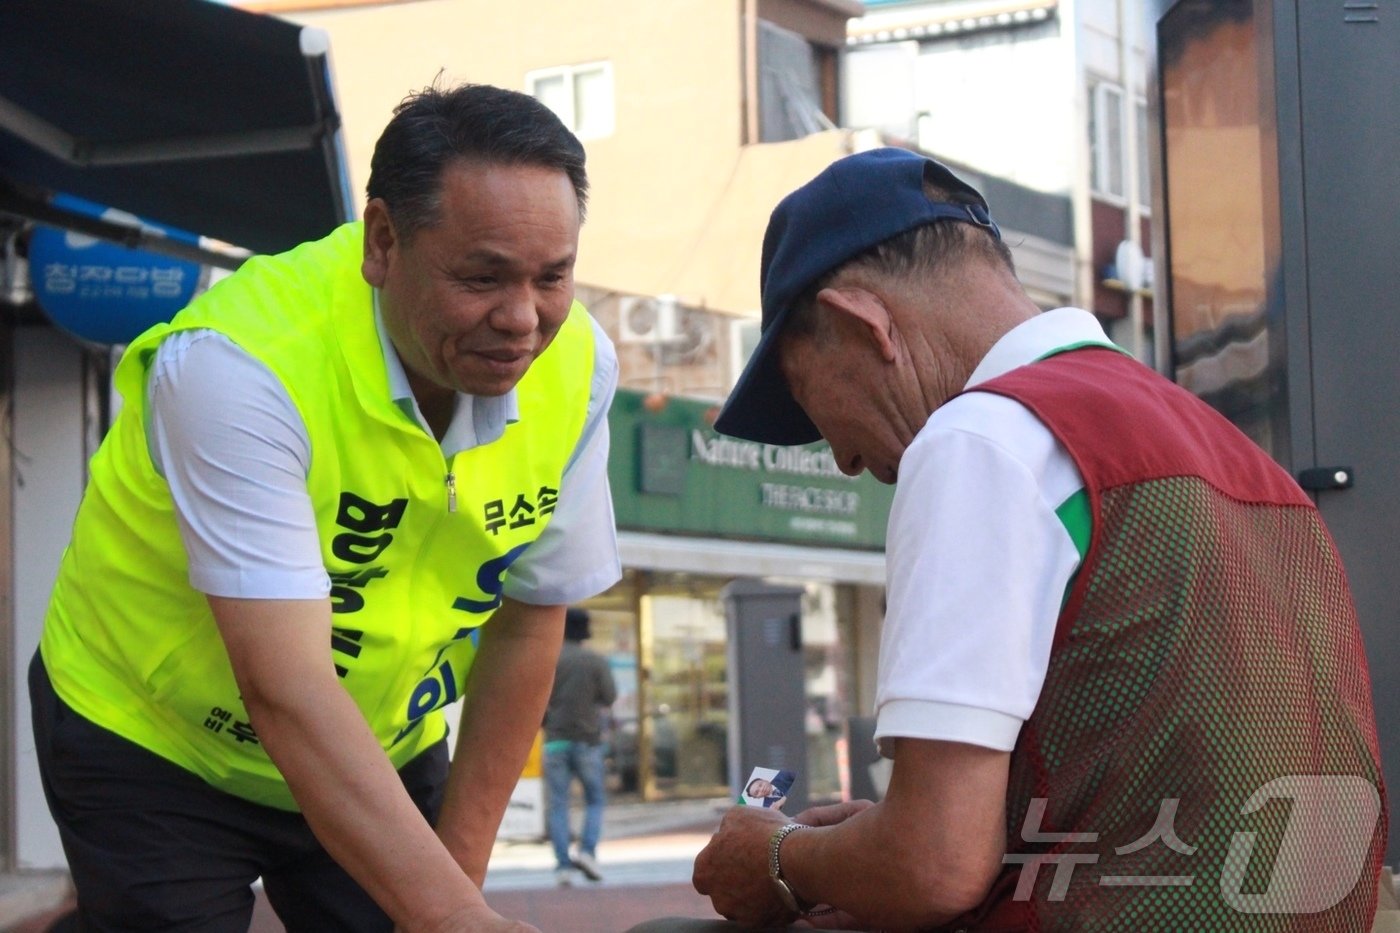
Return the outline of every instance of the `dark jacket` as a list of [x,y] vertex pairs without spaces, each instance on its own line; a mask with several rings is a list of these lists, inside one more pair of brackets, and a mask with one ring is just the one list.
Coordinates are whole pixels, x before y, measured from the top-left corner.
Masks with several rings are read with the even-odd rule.
[[547,741],[567,740],[595,744],[601,740],[600,720],[602,711],[615,701],[618,692],[607,660],[576,641],[565,641],[557,664],[554,685],[545,716],[544,725]]

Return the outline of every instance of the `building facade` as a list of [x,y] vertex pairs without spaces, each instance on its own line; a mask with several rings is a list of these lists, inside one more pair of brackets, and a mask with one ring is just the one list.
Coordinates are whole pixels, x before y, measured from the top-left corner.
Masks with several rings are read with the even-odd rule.
[[1148,109],[1149,39],[1144,5],[1126,0],[868,0],[865,15],[850,22],[843,85],[846,118],[1032,190],[1067,198],[1072,208],[1073,302],[1099,315],[1114,340],[1147,362],[1154,362]]
[[[1045,307],[1084,300],[1083,215],[1072,186],[1046,181],[1027,167],[1061,144],[1047,124],[1039,148],[1024,147],[1020,165],[876,120],[848,85],[862,79],[849,60],[868,51],[860,38],[866,6],[852,0],[538,0],[524,16],[518,6],[469,0],[249,0],[240,6],[318,28],[329,37],[351,187],[362,193],[375,138],[405,94],[432,83],[483,82],[528,91],[558,111],[587,146],[592,193],[576,273],[580,297],[616,342],[623,382],[612,418],[612,484],[617,503],[625,580],[594,601],[595,638],[611,657],[624,695],[615,710],[614,769],[618,784],[650,798],[727,793],[731,672],[725,660],[727,586],[737,580],[763,580],[801,590],[807,794],[827,799],[844,793],[847,719],[872,712],[883,595],[883,529],[891,492],[871,479],[836,477],[823,443],[789,452],[730,443],[712,432],[712,419],[757,338],[759,248],[768,213],[783,195],[844,154],[885,143],[921,147],[949,161],[989,196],[1029,292]],[[85,478],[84,465],[101,438],[109,405],[109,351],[79,344],[32,316],[11,332],[9,495],[0,499],[0,517],[15,544],[0,580],[14,616],[4,650],[7,773],[16,775],[5,802],[14,833],[7,863],[22,869],[62,866],[62,854],[47,816],[27,740],[24,672]]]
[[757,336],[759,246],[768,213],[782,195],[861,142],[838,125],[840,68],[848,20],[863,11],[853,0],[679,0],[675,2],[544,0],[523,18],[516,7],[463,0],[313,5],[269,1],[251,5],[323,29],[331,36],[352,181],[363,187],[375,138],[402,95],[434,81],[489,83],[530,92],[555,110],[587,146],[591,194],[576,272],[579,295],[618,346],[622,386],[612,417],[614,487],[625,573],[622,583],[591,603],[596,641],[610,654],[623,692],[615,714],[614,768],[618,785],[650,797],[727,794],[729,726],[724,587],[735,579],[763,579],[802,587],[809,747],[804,777],[813,796],[839,796],[844,717],[870,707],[883,571],[883,526],[890,496],[867,477],[845,496],[812,491],[851,481],[787,473],[756,460],[753,478],[714,502],[696,498],[715,476],[743,477],[705,416],[726,394]]

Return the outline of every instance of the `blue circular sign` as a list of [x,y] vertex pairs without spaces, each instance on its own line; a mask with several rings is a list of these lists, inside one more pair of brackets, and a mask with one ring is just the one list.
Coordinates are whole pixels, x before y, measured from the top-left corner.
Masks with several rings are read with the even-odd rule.
[[[28,251],[30,278],[38,304],[56,325],[83,340],[103,344],[125,344],[156,323],[167,322],[193,298],[201,280],[201,264],[142,250],[133,249],[75,232],[40,226],[32,232]],[[186,242],[197,243],[197,237],[66,195],[57,195],[53,204],[74,212],[103,219],[136,224]]]

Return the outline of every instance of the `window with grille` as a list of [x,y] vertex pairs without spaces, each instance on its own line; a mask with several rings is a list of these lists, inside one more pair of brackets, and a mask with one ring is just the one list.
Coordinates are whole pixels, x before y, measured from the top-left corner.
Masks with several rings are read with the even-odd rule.
[[1152,196],[1150,166],[1148,110],[1146,101],[1140,98],[1136,103],[1136,125],[1138,180],[1138,198],[1141,209],[1145,212],[1150,212]]
[[536,70],[526,74],[526,85],[529,93],[554,111],[571,131],[582,140],[601,138],[612,134],[615,126],[615,99],[612,66],[607,62],[593,63]]
[[1124,95],[1121,87],[1102,81],[1091,88],[1090,124],[1091,156],[1091,188],[1094,193],[1119,202],[1125,197],[1124,120]]

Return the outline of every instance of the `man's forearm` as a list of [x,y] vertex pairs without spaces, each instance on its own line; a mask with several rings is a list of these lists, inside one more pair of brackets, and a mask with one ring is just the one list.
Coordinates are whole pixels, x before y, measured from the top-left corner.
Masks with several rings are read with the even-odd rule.
[[418,810],[355,703],[338,680],[327,649],[331,612],[328,600],[250,600],[209,597],[250,719],[265,750],[284,778],[313,832],[327,851],[404,930],[437,929],[448,918],[476,912],[492,917],[477,886],[461,871]]
[[563,632],[563,607],[538,607],[507,600],[482,630],[478,653],[466,684],[455,752],[437,833],[475,885],[483,884],[492,845],[502,819],[540,726],[549,696]]
[[807,899],[834,904],[863,922],[880,928],[907,929],[931,927],[946,923],[969,908],[944,886],[949,879],[938,875],[938,854],[913,845],[908,823],[892,819],[877,806],[836,826],[818,828],[791,833],[782,843],[782,861],[785,878],[797,893]]
[[894,778],[884,801],[832,826],[794,832],[782,844],[783,871],[797,893],[834,904],[876,927],[921,928],[943,924],[978,905],[999,871],[1005,836],[1006,754],[959,744],[900,740]]
[[359,882],[403,930],[429,930],[466,908],[487,909],[478,886],[464,874],[420,813],[350,697],[335,682],[305,688],[293,703],[250,702],[249,713],[264,747],[285,778],[310,827],[330,855]]
[[[931,740],[899,739],[895,744],[896,763],[886,798],[877,806],[859,803],[813,808],[799,816],[808,829],[790,831],[782,838],[778,859],[784,881],[801,899],[836,906],[865,924],[880,928],[921,929],[946,922],[980,903],[998,875],[1006,842],[1005,807],[1009,754],[966,744]],[[787,910],[769,880],[770,841],[786,820],[772,810],[737,806],[726,812],[714,837],[696,859],[693,881],[698,892],[710,897],[718,913],[751,925],[766,925],[786,918]]]

